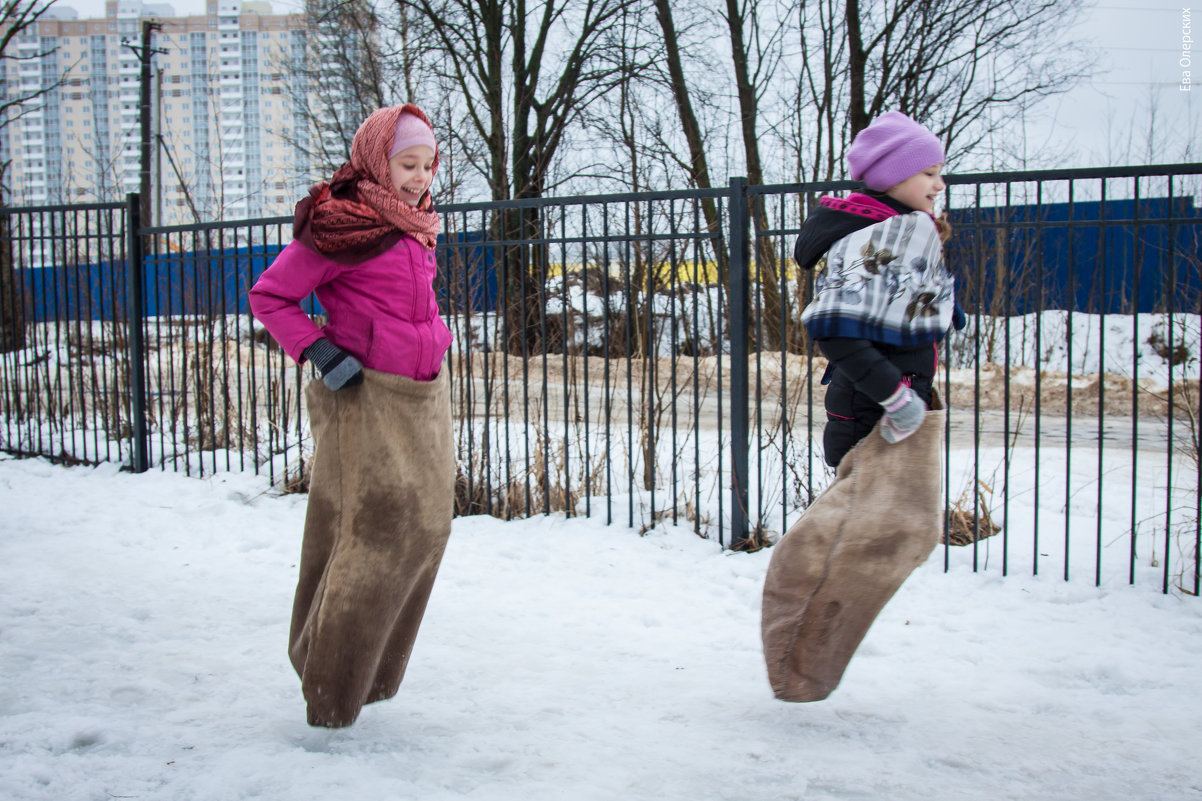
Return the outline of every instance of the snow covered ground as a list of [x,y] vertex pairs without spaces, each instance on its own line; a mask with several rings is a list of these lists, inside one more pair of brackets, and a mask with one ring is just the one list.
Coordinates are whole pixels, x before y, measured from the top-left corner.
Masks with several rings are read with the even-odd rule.
[[973,573],[958,556],[946,574],[940,552],[915,573],[877,620],[834,695],[819,704],[789,705],[772,699],[758,644],[760,591],[770,552],[733,555],[680,529],[656,529],[643,538],[623,527],[555,516],[508,523],[482,517],[458,519],[407,680],[396,699],[367,707],[355,727],[337,731],[310,729],[285,647],[305,498],[268,493],[265,479],[236,473],[197,480],[170,473],[122,474],[113,466],[66,468],[0,457],[0,799],[49,801],[307,799],[539,801],[829,799],[1202,799],[1202,696],[1196,689],[1202,658],[1202,600],[1161,591],[1151,565],[1133,588],[1118,570],[1097,589],[1086,576],[1063,582],[1053,570]]

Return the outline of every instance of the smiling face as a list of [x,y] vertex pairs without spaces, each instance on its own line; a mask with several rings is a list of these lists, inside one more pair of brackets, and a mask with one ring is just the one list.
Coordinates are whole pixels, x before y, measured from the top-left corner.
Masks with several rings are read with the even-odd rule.
[[945,184],[941,176],[942,164],[935,165],[913,175],[887,190],[886,194],[894,199],[904,203],[914,209],[934,213],[936,197],[945,189]]
[[390,178],[394,188],[403,201],[411,207],[416,207],[422,196],[430,187],[434,172],[434,150],[425,145],[414,145],[399,152],[389,159]]

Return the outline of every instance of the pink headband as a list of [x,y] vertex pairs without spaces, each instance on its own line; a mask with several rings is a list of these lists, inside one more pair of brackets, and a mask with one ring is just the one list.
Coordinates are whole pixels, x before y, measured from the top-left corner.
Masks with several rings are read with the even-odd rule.
[[389,153],[390,159],[398,153],[412,146],[423,145],[430,147],[432,151],[437,152],[437,144],[433,132],[427,123],[411,112],[406,111],[399,116],[396,125],[392,146]]

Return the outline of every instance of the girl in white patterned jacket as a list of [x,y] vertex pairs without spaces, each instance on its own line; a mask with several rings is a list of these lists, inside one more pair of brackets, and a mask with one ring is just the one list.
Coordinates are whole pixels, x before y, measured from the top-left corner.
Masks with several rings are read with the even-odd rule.
[[806,219],[793,254],[803,269],[816,269],[814,297],[801,316],[807,331],[828,359],[824,448],[827,464],[834,465],[881,420],[881,435],[891,443],[904,439],[919,428],[931,399],[938,345],[953,324],[960,329],[966,322],[954,296],[954,279],[943,262],[942,246],[949,229],[934,217],[935,200],[945,187],[941,174],[945,156],[939,140],[929,130],[898,111],[882,114],[854,138],[847,155],[851,178],[863,181],[867,189],[843,199],[823,196],[818,209]]

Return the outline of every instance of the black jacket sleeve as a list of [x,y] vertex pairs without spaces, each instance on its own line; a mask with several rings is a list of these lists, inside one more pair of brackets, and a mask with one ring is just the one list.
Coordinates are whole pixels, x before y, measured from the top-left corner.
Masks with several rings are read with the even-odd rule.
[[902,378],[901,370],[875,347],[871,341],[865,339],[843,338],[827,338],[817,340],[820,349],[835,368],[851,381],[855,388],[878,403],[883,402],[895,391]]

